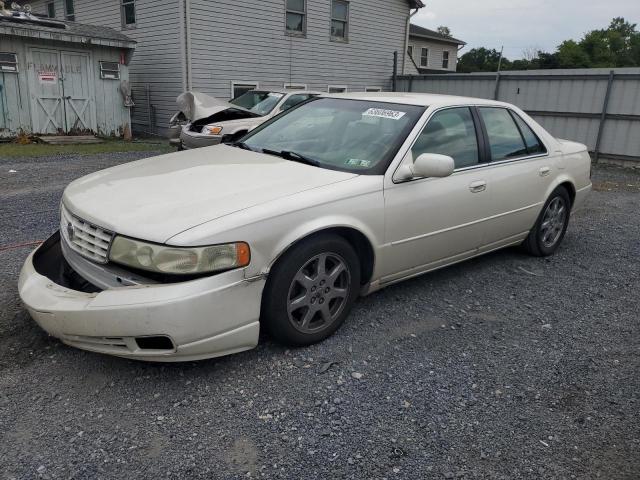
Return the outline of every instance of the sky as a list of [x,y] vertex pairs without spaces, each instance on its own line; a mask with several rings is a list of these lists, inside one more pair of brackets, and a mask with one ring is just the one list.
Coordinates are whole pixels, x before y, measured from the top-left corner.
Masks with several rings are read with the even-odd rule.
[[551,52],[563,41],[569,39],[579,40],[586,32],[595,29],[606,28],[614,17],[621,16],[632,23],[638,23],[640,28],[640,0],[606,0],[602,1],[590,0],[422,0],[427,5],[412,18],[412,23],[435,30],[440,25],[448,26],[453,36],[468,43],[461,54],[477,47],[494,48],[498,51],[504,44],[504,56],[512,60],[524,57],[522,52],[533,47],[540,50]]

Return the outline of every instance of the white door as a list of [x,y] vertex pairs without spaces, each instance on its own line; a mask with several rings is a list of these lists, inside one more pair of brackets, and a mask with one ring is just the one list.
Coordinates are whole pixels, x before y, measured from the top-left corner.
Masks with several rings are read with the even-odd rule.
[[34,133],[45,134],[61,134],[65,132],[65,120],[62,93],[62,82],[60,74],[60,57],[57,51],[37,49],[30,49],[32,67],[28,74],[31,94],[32,127]]
[[475,124],[471,111],[467,106],[438,111],[434,114],[416,141],[411,152],[414,158],[423,153],[438,153],[454,157],[457,171],[449,177],[421,179],[389,185],[385,189],[385,242],[387,246],[380,270],[383,276],[383,283],[426,270],[474,255],[482,244],[486,220],[489,215],[490,204],[488,194],[486,172],[484,168],[473,168],[480,165],[480,153]]
[[89,70],[89,54],[73,52],[61,52],[62,83],[64,100],[64,109],[66,120],[66,132],[74,134],[88,133],[96,130],[92,98],[92,85],[90,84],[91,78]]

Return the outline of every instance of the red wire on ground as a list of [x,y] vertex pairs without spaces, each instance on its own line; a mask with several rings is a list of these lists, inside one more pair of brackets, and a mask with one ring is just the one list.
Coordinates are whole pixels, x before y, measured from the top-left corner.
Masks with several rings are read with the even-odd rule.
[[42,241],[31,241],[33,242],[28,242],[19,244],[4,246],[0,246],[0,251],[4,251],[13,249],[22,248],[26,247],[39,245],[43,243]]

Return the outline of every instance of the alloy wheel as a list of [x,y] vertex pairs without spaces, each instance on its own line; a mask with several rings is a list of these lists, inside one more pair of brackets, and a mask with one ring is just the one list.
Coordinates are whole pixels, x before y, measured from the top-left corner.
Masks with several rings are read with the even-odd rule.
[[567,206],[564,199],[558,195],[550,202],[545,211],[540,229],[541,240],[544,247],[549,248],[555,245],[563,233],[567,217]]
[[346,304],[349,297],[351,276],[345,260],[337,254],[331,253],[322,253],[311,258],[298,270],[291,283],[287,298],[287,309],[289,320],[295,329],[303,333],[313,333],[326,328],[334,322],[340,315]]

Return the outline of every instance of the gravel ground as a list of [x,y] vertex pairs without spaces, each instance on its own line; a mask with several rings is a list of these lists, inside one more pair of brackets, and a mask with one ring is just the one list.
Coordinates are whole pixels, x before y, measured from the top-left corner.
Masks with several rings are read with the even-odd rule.
[[359,301],[346,325],[331,339],[310,348],[287,350],[264,338],[257,349],[221,359],[183,364],[145,364],[71,349],[44,335],[21,307],[16,289],[19,269],[31,247],[3,247],[44,239],[56,228],[58,199],[65,184],[83,174],[146,155],[140,153],[0,160],[0,264],[0,478],[283,478],[298,479],[537,478],[637,478],[640,471],[639,369],[640,251],[640,174],[602,167],[593,173],[596,189],[585,209],[574,216],[561,251],[549,259],[533,259],[512,248],[393,286]]

